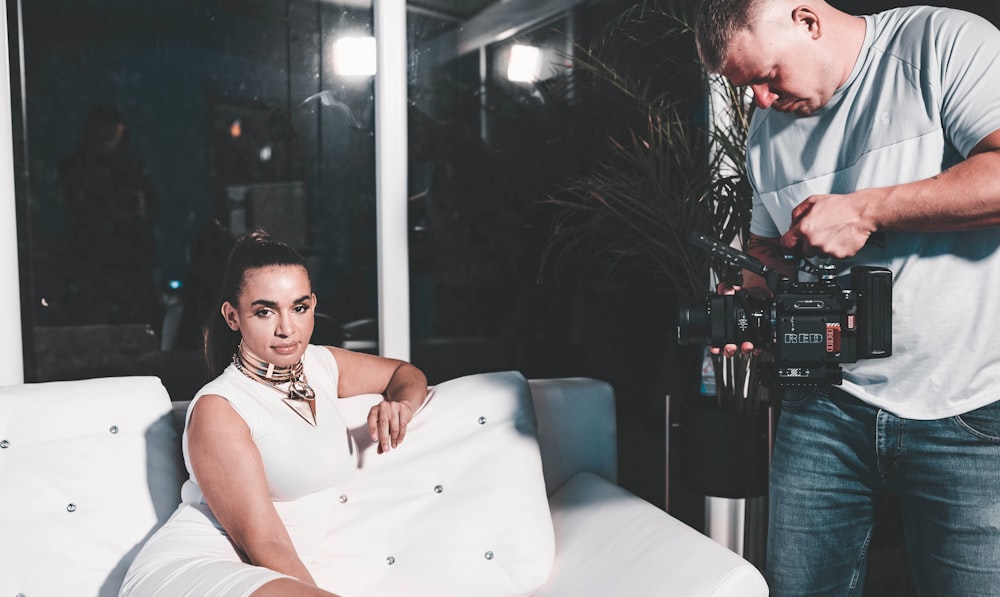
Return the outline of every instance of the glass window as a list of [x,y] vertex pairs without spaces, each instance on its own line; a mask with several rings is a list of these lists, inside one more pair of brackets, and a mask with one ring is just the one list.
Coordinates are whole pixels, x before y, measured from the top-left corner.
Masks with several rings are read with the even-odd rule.
[[[549,328],[543,313],[553,295],[543,296],[536,282],[541,251],[548,228],[540,203],[565,171],[559,166],[574,156],[567,116],[568,49],[572,38],[569,15],[564,11],[534,25],[516,17],[483,24],[481,15],[457,22],[410,14],[410,220],[412,359],[434,379],[488,370],[518,369],[529,373],[553,360],[554,354],[545,350]],[[476,29],[509,29],[501,42],[485,36],[477,43],[464,43]],[[528,60],[512,65],[526,75],[508,78],[513,47],[527,48]]]
[[19,211],[21,215],[25,294],[26,380],[37,381],[129,373],[197,372],[201,322],[215,312],[221,270],[232,236],[260,226],[299,249],[311,263],[321,319],[314,341],[336,344],[376,326],[377,312],[371,7],[289,0],[125,1],[32,0],[21,4],[21,40],[11,40],[13,69],[23,88],[23,119],[18,119]]
[[[205,379],[198,356],[201,323],[215,313],[221,269],[233,236],[260,226],[299,249],[311,263],[321,316],[315,341],[378,352],[378,302],[376,260],[373,16],[370,2],[312,0],[101,1],[35,0],[11,6],[11,44],[17,162],[26,380],[39,381],[137,373],[161,375],[175,399],[189,398]],[[434,382],[479,370],[519,369],[532,376],[575,372],[565,339],[569,288],[537,285],[540,258],[551,224],[541,202],[576,163],[572,79],[566,67],[574,38],[574,12],[565,2],[507,3],[444,0],[408,4],[410,315],[413,359]],[[519,63],[524,75],[513,75],[511,57],[525,48],[538,62]]]

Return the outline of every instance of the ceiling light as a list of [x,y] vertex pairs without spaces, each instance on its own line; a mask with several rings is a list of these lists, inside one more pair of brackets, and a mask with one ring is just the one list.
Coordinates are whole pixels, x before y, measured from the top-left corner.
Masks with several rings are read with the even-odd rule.
[[371,36],[345,36],[335,40],[333,44],[333,69],[335,74],[341,76],[373,76],[376,72],[376,47],[375,38]]
[[539,74],[541,53],[538,47],[528,45],[516,44],[511,47],[507,71],[507,77],[509,81],[516,82],[530,83],[537,80]]

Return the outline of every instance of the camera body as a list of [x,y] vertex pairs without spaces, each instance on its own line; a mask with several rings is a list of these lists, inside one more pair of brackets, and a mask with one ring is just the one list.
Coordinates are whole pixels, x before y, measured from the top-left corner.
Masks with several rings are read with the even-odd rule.
[[765,277],[773,296],[757,299],[744,289],[732,295],[711,295],[698,302],[683,302],[678,306],[677,335],[680,345],[704,341],[713,347],[748,342],[771,353],[769,367],[758,370],[759,382],[774,387],[808,386],[843,383],[841,363],[853,363],[860,359],[883,358],[891,355],[891,299],[892,273],[884,267],[856,266],[851,270],[851,289],[839,286],[834,265],[816,266],[806,261],[797,268],[817,275],[816,282],[799,282],[768,268],[752,257],[701,235],[692,235],[691,242],[734,265],[740,266]]

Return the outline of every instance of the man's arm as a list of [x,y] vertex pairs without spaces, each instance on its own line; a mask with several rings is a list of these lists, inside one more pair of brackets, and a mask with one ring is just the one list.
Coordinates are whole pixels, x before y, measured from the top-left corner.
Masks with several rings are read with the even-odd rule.
[[893,186],[861,190],[843,195],[813,195],[793,210],[791,227],[781,238],[781,246],[792,247],[801,242],[806,255],[822,254],[837,258],[851,257],[860,249],[875,230],[899,230],[941,232],[1000,226],[1000,128],[981,141],[970,153],[968,158],[939,174],[929,178]]

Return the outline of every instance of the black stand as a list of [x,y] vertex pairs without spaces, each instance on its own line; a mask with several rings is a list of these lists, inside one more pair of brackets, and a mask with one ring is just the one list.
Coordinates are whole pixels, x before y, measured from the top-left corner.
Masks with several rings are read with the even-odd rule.
[[708,496],[732,498],[746,498],[764,496],[767,492],[769,441],[768,431],[770,409],[762,405],[753,413],[718,411],[713,400],[696,398],[683,401],[680,405],[679,420],[680,445],[686,450],[679,460],[681,479],[694,490]]
[[[704,534],[742,556],[763,571],[766,563],[767,502],[768,477],[777,411],[766,401],[759,402],[745,412],[735,412],[722,406],[715,397],[699,397],[673,401],[667,396],[667,463],[671,463],[669,451],[671,433],[677,436],[673,444],[678,453],[674,460],[680,481],[705,499]],[[669,512],[669,471],[667,471],[667,508]]]

